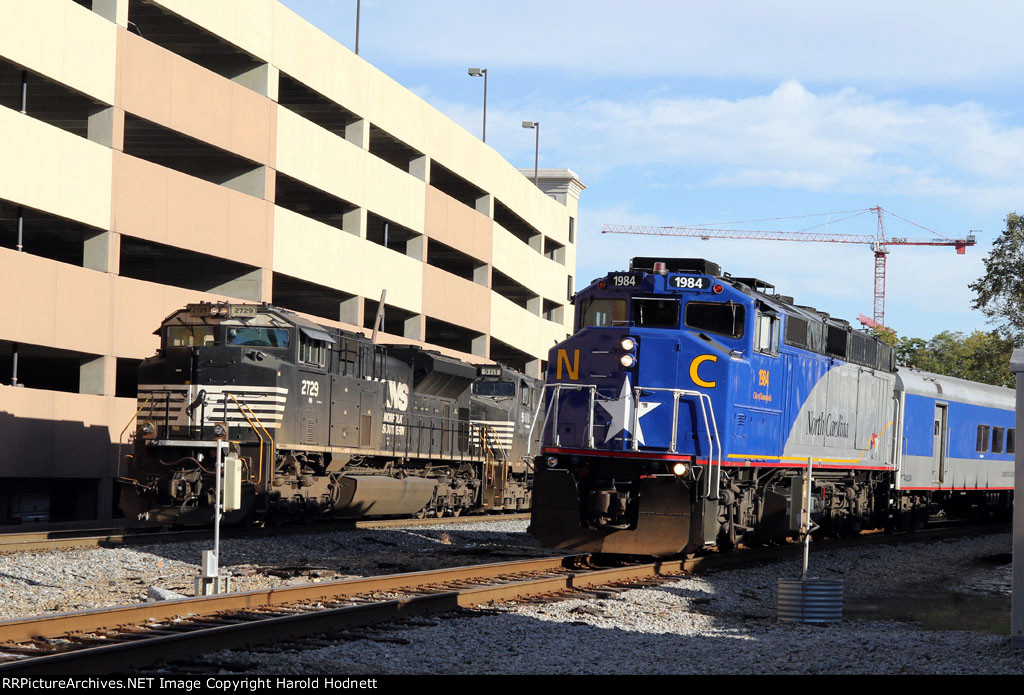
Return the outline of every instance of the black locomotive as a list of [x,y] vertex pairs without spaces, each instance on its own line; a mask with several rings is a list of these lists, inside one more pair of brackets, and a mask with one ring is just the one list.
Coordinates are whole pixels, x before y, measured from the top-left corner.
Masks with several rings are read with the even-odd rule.
[[127,519],[179,524],[205,523],[213,518],[215,449],[210,443],[222,440],[243,465],[242,508],[228,515],[229,522],[257,518],[272,522],[325,516],[459,515],[466,512],[507,511],[529,508],[531,490],[530,437],[539,430],[537,409],[542,407],[542,382],[501,366],[474,366],[415,346],[379,346],[363,335],[321,326],[288,311],[265,304],[195,303],[166,317],[158,331],[162,343],[157,355],[142,362],[139,369],[138,410],[133,450],[120,465],[121,505]]

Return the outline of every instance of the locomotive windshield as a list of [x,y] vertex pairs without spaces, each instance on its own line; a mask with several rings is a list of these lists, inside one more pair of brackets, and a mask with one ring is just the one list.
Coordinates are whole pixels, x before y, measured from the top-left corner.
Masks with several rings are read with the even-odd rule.
[[480,396],[501,397],[515,397],[516,393],[516,387],[514,383],[505,381],[478,381],[473,384],[473,393]]
[[286,348],[289,344],[289,330],[280,328],[246,327],[228,327],[226,334],[226,344],[231,345]]
[[626,325],[628,320],[628,307],[625,299],[590,298],[584,305],[582,323],[580,327],[600,327],[620,325]]
[[704,332],[727,336],[733,338],[741,338],[744,334],[745,308],[742,304],[730,303],[711,303],[691,302],[686,305],[685,318],[685,326]]
[[638,327],[657,328],[679,328],[680,300],[675,298],[647,298],[635,297],[632,301],[633,324]]
[[167,347],[195,347],[215,344],[215,327],[207,325],[179,325],[167,327]]

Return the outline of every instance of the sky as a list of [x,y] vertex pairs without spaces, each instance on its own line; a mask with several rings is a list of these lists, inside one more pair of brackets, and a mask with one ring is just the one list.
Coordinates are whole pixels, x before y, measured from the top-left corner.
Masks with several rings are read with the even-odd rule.
[[[1010,212],[1024,211],[1024,52],[1018,47],[1024,4],[1011,1],[776,0],[764,2],[673,0],[584,0],[496,2],[492,0],[362,0],[359,55],[479,137],[482,118],[483,80],[466,75],[469,67],[488,68],[487,143],[516,167],[533,168],[535,131],[522,129],[522,120],[540,122],[539,166],[574,169],[586,187],[579,202],[577,288],[610,271],[627,268],[631,256],[702,257],[720,264],[726,273],[768,281],[781,293],[849,321],[873,313],[874,256],[866,245],[602,235],[602,225],[696,226],[721,222],[726,229],[796,231],[828,222],[831,233],[875,235],[878,219],[872,214],[833,214],[881,206],[896,215],[883,218],[888,237],[961,238],[976,229],[978,244],[962,255],[947,247],[895,246],[888,255],[885,323],[903,336],[928,338],[942,331],[990,330],[967,285],[984,275],[984,260]],[[286,5],[349,48],[354,48],[356,0],[283,0]]]

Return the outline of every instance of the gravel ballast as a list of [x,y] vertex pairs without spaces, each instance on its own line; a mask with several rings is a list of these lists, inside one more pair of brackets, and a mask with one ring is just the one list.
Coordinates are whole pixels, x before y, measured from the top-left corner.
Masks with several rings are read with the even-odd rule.
[[[1005,533],[980,537],[830,551],[811,549],[812,575],[843,580],[847,620],[834,626],[811,626],[776,621],[776,581],[799,575],[799,559],[755,568],[688,576],[657,586],[544,603],[503,604],[370,630],[365,639],[349,639],[328,647],[293,650],[282,646],[283,654],[224,652],[206,658],[224,673],[365,674],[685,674],[733,673],[1024,674],[1024,651],[1011,650],[1009,636],[957,630],[927,630],[884,607],[905,597],[942,603],[954,589],[967,595],[1007,593],[1009,569],[978,561],[1010,553],[1011,537]],[[309,535],[275,536],[222,540],[221,563],[236,574],[235,588],[241,590],[537,556],[547,553],[525,532],[525,520],[468,524],[455,521],[445,526],[347,531]],[[0,556],[0,615],[2,619],[143,601],[150,585],[190,595],[203,543],[191,542]]]

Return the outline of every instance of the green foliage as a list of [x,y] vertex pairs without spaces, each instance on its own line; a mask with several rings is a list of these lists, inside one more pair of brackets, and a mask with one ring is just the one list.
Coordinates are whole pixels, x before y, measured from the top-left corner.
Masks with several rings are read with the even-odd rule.
[[984,260],[985,275],[969,285],[976,297],[971,307],[981,310],[1003,335],[1009,338],[1018,346],[1024,346],[1024,217],[1011,212],[1006,218],[1006,228],[993,243],[992,250]]
[[882,326],[871,328],[866,329],[872,336],[886,343],[891,346],[896,347],[899,340],[897,333],[894,329]]
[[919,338],[896,338],[897,363],[931,372],[984,383],[1014,388],[1015,380],[1009,368],[1009,362],[1014,345],[1013,341],[995,332],[975,331],[969,335],[962,332],[943,331],[927,341]]

